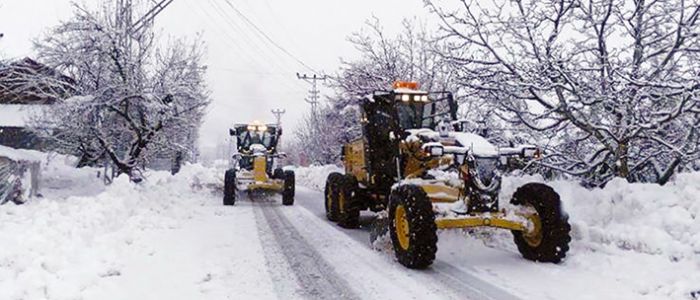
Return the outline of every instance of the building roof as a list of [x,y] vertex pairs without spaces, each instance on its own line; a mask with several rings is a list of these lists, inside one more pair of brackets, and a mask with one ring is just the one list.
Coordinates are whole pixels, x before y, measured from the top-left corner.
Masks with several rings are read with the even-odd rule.
[[0,65],[0,104],[52,104],[59,98],[64,98],[69,96],[73,91],[74,80],[61,74],[57,71],[29,58],[25,58],[8,64]]

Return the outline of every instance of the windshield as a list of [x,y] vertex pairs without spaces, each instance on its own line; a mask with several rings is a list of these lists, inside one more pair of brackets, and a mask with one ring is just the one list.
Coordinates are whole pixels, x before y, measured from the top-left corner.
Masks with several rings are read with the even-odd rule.
[[268,150],[274,147],[274,142],[275,140],[274,135],[267,131],[263,132],[255,131],[241,131],[238,136],[238,145],[239,149],[249,149],[251,145],[256,144],[261,144],[267,148]]
[[398,102],[397,109],[399,124],[402,129],[409,129],[428,128],[433,129],[442,118],[449,117],[449,104],[445,101],[439,101],[435,102]]

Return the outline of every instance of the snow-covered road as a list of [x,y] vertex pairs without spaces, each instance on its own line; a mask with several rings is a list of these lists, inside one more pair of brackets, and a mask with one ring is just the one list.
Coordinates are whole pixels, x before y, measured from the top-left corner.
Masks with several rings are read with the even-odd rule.
[[[591,248],[575,240],[569,258],[561,265],[534,263],[521,258],[514,248],[507,231],[440,231],[437,259],[433,266],[423,271],[409,270],[394,261],[393,253],[370,248],[368,226],[353,230],[343,229],[325,220],[322,195],[317,187],[298,186],[295,206],[282,206],[278,196],[241,198],[234,207],[223,207],[217,184],[220,171],[191,165],[175,178],[165,173],[153,173],[139,186],[121,178],[106,188],[95,188],[94,173],[83,171],[46,177],[45,197],[22,206],[6,205],[0,211],[0,299],[364,299],[665,299],[673,286],[647,284],[694,272],[698,266],[670,262],[663,256],[604,248]],[[364,224],[369,222],[371,213],[363,216]]]

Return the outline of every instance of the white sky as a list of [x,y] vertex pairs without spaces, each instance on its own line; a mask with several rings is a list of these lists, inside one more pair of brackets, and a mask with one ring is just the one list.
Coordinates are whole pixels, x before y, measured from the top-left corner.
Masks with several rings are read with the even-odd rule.
[[[156,26],[160,28],[165,36],[192,36],[201,32],[208,45],[208,54],[206,60],[209,70],[207,79],[213,100],[202,129],[200,144],[205,148],[211,148],[227,137],[228,127],[234,123],[254,120],[269,121],[275,120],[270,110],[274,108],[286,109],[287,113],[283,118],[289,133],[308,109],[308,104],[303,100],[311,86],[296,79],[296,72],[311,73],[292,59],[260,38],[251,27],[238,17],[225,0],[176,0],[156,19]],[[339,65],[340,57],[349,58],[356,56],[355,49],[345,40],[348,35],[362,28],[365,20],[374,16],[378,17],[389,32],[394,33],[399,30],[402,18],[428,15],[421,0],[355,0],[351,1],[325,0],[230,0],[233,4],[277,42],[305,63],[322,72],[335,73]],[[0,0],[0,31],[6,35],[0,41],[0,57],[11,58],[33,56],[32,41],[60,20],[70,17],[72,10],[69,0]]]

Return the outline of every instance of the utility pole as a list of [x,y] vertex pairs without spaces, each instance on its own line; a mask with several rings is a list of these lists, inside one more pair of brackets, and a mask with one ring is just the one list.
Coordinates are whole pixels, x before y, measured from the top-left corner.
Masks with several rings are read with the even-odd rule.
[[157,16],[175,0],[159,0],[161,1],[151,0],[155,5],[144,15],[134,22],[132,14],[133,7],[132,0],[116,0],[116,21],[118,27],[124,29],[126,34],[137,34],[144,29],[146,25],[152,23],[156,16]]
[[[305,74],[301,75],[302,74],[297,73],[297,78],[305,81],[311,84],[312,88],[309,92],[310,93],[309,97],[304,100],[311,105],[312,112],[311,119],[312,122],[311,127],[311,133],[317,137],[320,137],[321,133],[319,121],[318,116],[318,112],[317,107],[319,103],[320,96],[320,92],[318,89],[318,81],[324,81],[329,77],[325,76],[319,76],[315,74],[309,76]],[[321,140],[320,138],[316,138],[311,141],[316,145],[312,145],[312,149],[322,149]]]
[[275,115],[276,121],[277,126],[278,124],[278,128],[281,124],[281,119],[282,115],[286,113],[286,110],[280,109],[275,109],[271,110],[272,114]]
[[281,121],[282,115],[286,113],[286,110],[280,109],[275,109],[271,110],[271,111],[273,115],[274,115],[276,119],[277,131],[277,139],[278,149],[282,145],[281,140],[281,129],[282,131],[281,125]]
[[312,113],[315,118],[317,110],[317,106],[319,102],[320,96],[320,92],[318,89],[318,81],[324,81],[328,79],[328,77],[324,75],[325,76],[319,76],[313,73],[313,76],[309,76],[306,74],[300,75],[302,74],[297,73],[297,78],[305,81],[311,84],[313,88],[308,92],[310,93],[309,97],[304,100],[312,106]]
[[133,24],[130,31],[133,33],[137,33],[142,30],[145,26],[153,21],[157,15],[158,15],[175,0],[160,0],[162,1],[151,0],[154,2],[155,6],[151,8],[148,12]]

